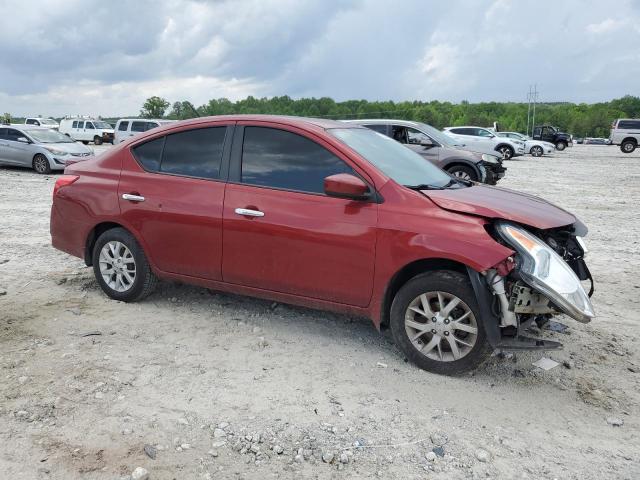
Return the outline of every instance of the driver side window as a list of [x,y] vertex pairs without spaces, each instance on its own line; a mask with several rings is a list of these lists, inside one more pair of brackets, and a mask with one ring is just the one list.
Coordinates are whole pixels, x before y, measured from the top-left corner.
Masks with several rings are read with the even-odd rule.
[[491,137],[494,135],[489,132],[489,131],[484,129],[478,128],[477,131],[476,135],[482,137]]

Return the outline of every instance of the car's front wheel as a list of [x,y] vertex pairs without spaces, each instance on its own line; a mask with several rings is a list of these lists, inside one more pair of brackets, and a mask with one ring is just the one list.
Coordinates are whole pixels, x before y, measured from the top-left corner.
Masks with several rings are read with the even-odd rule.
[[485,360],[490,351],[473,290],[467,277],[459,272],[449,271],[435,271],[418,275],[406,283],[397,293],[392,303],[390,319],[392,334],[397,345],[412,363],[425,370],[441,374],[458,374],[475,368]]
[[560,142],[556,143],[556,149],[560,151],[563,151],[567,146],[568,145],[564,142]]
[[94,139],[94,144],[97,145],[101,145],[103,142],[102,138],[98,136],[95,136]]
[[32,161],[32,166],[35,171],[40,174],[51,174],[51,167],[49,161],[45,155],[41,154],[36,154]]
[[157,279],[150,267],[143,250],[133,235],[123,228],[115,228],[102,233],[96,241],[92,254],[94,274],[103,291],[110,297],[116,300],[131,302],[140,300],[151,294],[157,284]]
[[535,157],[541,157],[543,154],[543,150],[541,146],[533,146],[530,150],[530,154]]
[[635,150],[637,145],[634,141],[630,140],[627,140],[623,141],[620,147],[621,151],[624,153],[631,153]]
[[498,151],[501,155],[503,159],[503,160],[507,160],[511,159],[514,155],[515,154],[514,149],[507,145],[502,145],[497,148],[496,151]]
[[474,181],[479,181],[478,175],[476,173],[473,168],[463,165],[455,165],[447,169],[448,173],[457,178],[465,180]]

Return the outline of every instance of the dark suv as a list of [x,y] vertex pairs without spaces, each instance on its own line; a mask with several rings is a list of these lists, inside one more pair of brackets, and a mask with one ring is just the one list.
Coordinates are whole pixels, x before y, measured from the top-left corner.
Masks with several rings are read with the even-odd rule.
[[506,168],[502,166],[502,159],[496,155],[466,150],[453,139],[440,131],[429,125],[419,122],[384,119],[364,119],[344,121],[364,126],[396,140],[455,177],[495,185],[505,174]]
[[536,140],[546,141],[555,145],[557,150],[562,151],[567,147],[572,145],[572,135],[562,132],[556,126],[543,125],[545,126],[535,126],[533,133],[533,139]]

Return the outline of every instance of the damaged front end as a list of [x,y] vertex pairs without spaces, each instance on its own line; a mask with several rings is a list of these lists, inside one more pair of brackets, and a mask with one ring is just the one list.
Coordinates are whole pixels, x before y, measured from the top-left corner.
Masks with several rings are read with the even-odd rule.
[[[491,232],[497,240],[515,250],[515,255],[506,259],[481,274],[469,272],[484,317],[488,338],[493,347],[503,349],[550,349],[562,347],[560,343],[526,336],[524,332],[534,321],[541,325],[556,313],[565,313],[579,322],[588,323],[595,315],[590,300],[593,289],[593,280],[584,260],[586,249],[581,237],[586,233],[586,228],[579,222],[570,226],[546,230],[529,230],[510,222],[498,221],[491,227]],[[585,290],[581,281],[590,281],[589,294]]]

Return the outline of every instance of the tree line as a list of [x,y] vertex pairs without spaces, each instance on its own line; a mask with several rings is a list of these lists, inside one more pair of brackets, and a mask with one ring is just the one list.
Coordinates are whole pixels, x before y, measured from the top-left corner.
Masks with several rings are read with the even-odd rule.
[[[234,102],[225,98],[213,99],[198,108],[188,101],[177,101],[171,105],[166,99],[155,97],[148,98],[140,113],[142,117],[155,118],[185,119],[204,116],[231,114],[271,114],[316,117],[336,119],[381,118],[393,118],[425,122],[437,128],[462,125],[492,126],[495,120],[502,130],[526,132],[528,104],[511,102],[454,103],[437,101],[382,101],[350,100],[339,102],[327,97],[293,99],[287,95],[268,98],[249,97]],[[537,103],[535,113],[535,124],[551,124],[577,136],[608,137],[611,123],[617,118],[640,118],[640,97],[628,95],[621,98],[594,104],[578,104],[566,102]]]

